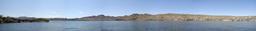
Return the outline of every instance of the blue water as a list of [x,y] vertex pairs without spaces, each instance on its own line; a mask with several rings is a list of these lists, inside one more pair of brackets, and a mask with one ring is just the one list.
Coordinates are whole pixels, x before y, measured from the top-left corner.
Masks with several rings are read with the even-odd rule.
[[186,22],[164,21],[51,21],[47,23],[46,22],[42,22],[38,23],[40,22],[30,23],[14,23],[0,24],[0,31],[256,31],[256,23],[254,22],[218,22],[214,21],[208,22],[190,21]]

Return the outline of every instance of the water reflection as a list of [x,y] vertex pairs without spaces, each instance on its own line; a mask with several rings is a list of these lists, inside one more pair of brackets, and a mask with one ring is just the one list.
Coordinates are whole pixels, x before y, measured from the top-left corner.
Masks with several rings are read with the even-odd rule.
[[166,21],[52,21],[48,23],[14,23],[4,24],[0,24],[0,31],[256,31],[255,28],[256,30],[256,23],[254,22],[192,22],[194,21],[188,22],[182,22]]

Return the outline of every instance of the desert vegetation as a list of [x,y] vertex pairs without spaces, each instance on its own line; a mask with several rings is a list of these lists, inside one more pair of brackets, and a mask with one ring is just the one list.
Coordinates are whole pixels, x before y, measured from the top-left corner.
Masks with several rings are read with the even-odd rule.
[[13,17],[5,16],[0,15],[0,24],[3,23],[16,23],[29,22],[49,22],[49,20],[44,18],[23,18],[25,17],[21,18],[22,17],[17,18]]

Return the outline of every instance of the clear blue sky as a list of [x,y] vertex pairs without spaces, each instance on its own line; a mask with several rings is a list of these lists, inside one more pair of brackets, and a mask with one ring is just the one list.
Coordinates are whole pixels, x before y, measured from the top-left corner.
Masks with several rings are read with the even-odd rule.
[[40,17],[67,17],[72,18],[77,17],[81,17],[95,15],[103,14],[107,15],[116,16],[128,15],[134,13],[146,13],[155,14],[174,13],[189,13],[198,14],[217,15],[223,15],[242,16],[256,16],[256,0],[0,0],[0,14],[8,16],[21,16]]

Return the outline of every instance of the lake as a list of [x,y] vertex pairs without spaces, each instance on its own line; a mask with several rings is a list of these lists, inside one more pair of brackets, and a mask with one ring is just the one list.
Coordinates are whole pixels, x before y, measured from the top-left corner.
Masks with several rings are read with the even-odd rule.
[[209,21],[210,22],[202,21],[189,21],[185,22],[171,21],[49,21],[51,22],[46,23],[48,22],[41,22],[25,23],[12,23],[0,24],[0,31],[256,31],[256,23],[254,22],[225,22]]

